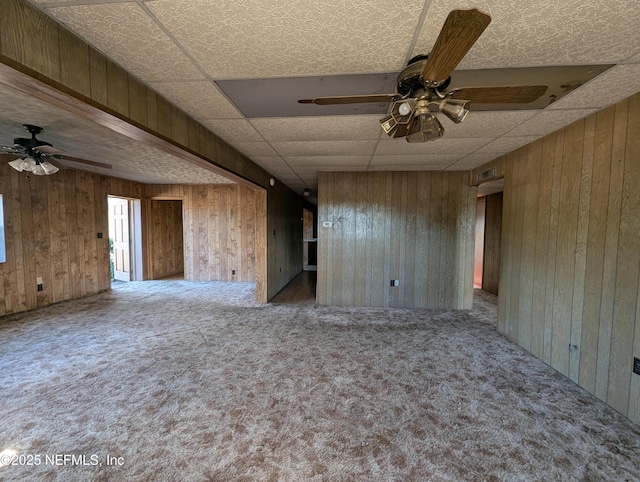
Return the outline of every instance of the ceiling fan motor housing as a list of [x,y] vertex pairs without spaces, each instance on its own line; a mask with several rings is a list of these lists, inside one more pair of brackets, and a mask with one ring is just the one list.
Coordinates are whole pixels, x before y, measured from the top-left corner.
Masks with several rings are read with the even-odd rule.
[[[425,85],[422,80],[422,72],[427,59],[428,59],[428,55],[419,55],[412,58],[406,67],[400,73],[397,78],[397,92],[404,97],[411,96],[415,96],[415,92],[422,90],[425,90]],[[451,83],[451,77],[449,76],[443,83],[431,89],[435,91],[438,96],[442,96],[444,92]]]
[[35,136],[40,133],[45,129],[39,126],[28,124],[23,124],[23,127],[33,136],[30,138],[14,138],[14,145],[22,149],[26,152],[38,147],[43,146],[52,146],[52,144],[44,141],[38,140]]

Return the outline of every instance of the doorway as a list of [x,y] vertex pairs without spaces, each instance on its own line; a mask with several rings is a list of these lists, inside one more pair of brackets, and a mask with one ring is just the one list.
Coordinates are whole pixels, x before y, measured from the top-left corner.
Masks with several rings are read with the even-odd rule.
[[141,240],[142,236],[141,219],[141,207],[140,200],[112,196],[108,196],[109,239],[110,249],[110,263],[111,279],[125,282],[142,279],[142,253]]
[[476,209],[476,230],[474,272],[474,286],[497,296],[500,276],[502,223],[503,187],[503,179],[482,184],[478,188],[478,195]]
[[303,270],[310,271],[317,271],[317,241],[314,217],[314,213],[311,211],[303,208]]

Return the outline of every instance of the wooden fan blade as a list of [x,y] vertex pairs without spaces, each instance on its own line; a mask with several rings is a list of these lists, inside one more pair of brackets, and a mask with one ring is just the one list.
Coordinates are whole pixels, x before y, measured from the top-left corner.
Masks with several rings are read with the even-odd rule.
[[52,146],[46,145],[41,145],[33,148],[33,150],[34,150],[41,153],[49,155],[57,155],[62,154],[65,152],[61,150]]
[[0,146],[0,150],[5,151],[2,153],[9,153],[11,154],[16,153],[18,154],[23,153],[23,149],[18,148],[11,146],[6,146],[2,145],[4,146]]
[[475,9],[467,10],[454,10],[450,12],[426,61],[422,73],[422,78],[426,85],[439,85],[447,79],[484,31],[491,21],[491,16]]
[[113,165],[89,160],[63,155],[65,156],[56,156],[55,158],[63,161],[67,160],[73,162],[101,168],[108,169],[112,169]]
[[372,94],[364,95],[342,96],[337,96],[321,97],[310,99],[301,99],[297,102],[304,104],[329,105],[341,104],[362,103],[374,103],[391,102],[402,98],[399,94]]
[[531,86],[506,86],[461,88],[450,91],[446,96],[456,99],[462,99],[469,100],[473,103],[529,103],[534,101],[541,97],[546,91],[549,86],[543,85],[533,85]]

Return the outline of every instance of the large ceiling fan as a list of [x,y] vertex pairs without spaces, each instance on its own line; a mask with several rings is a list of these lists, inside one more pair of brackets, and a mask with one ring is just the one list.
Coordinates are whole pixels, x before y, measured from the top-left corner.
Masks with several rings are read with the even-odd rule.
[[388,115],[380,121],[383,130],[390,136],[396,138],[405,137],[408,142],[423,142],[438,139],[444,134],[444,129],[436,116],[436,112],[441,112],[454,122],[461,123],[469,112],[468,107],[470,103],[530,103],[541,97],[547,90],[547,85],[474,87],[458,88],[447,92],[453,71],[490,23],[492,17],[476,9],[450,11],[429,55],[422,55],[412,58],[397,79],[397,92],[392,94],[381,94],[321,97],[299,100],[300,103],[322,105],[385,102],[391,103]]
[[38,175],[48,175],[55,174],[59,169],[56,162],[65,160],[110,169],[112,166],[108,164],[95,162],[64,155],[64,151],[54,147],[51,143],[37,139],[37,135],[41,133],[44,129],[42,127],[30,124],[23,124],[23,127],[31,134],[31,138],[14,138],[14,146],[0,146],[0,153],[16,154],[21,157],[9,162],[10,166],[20,172],[24,171]]

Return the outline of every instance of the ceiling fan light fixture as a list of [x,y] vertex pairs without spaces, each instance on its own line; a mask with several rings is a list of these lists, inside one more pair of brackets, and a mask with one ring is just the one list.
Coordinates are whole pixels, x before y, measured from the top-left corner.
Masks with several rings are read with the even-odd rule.
[[396,137],[400,137],[405,136],[413,116],[416,109],[414,99],[406,99],[402,100],[396,101],[391,105],[389,114],[384,118],[380,122],[383,129],[389,136]]
[[33,170],[32,173],[35,175],[39,175],[39,176],[43,175],[47,175],[46,171],[42,165],[41,164],[37,164]]
[[24,170],[22,166],[23,159],[21,159],[20,158],[9,162],[8,165],[12,167],[14,169],[19,172],[21,172]]
[[41,166],[43,170],[45,175],[51,175],[57,173],[60,169],[53,164],[47,161],[45,161],[40,163],[40,168]]
[[398,125],[398,124],[395,118],[390,114],[384,118],[380,120],[380,123],[382,128],[385,132],[387,135],[392,136],[394,132]]
[[444,133],[444,129],[434,113],[422,113],[415,116],[406,137],[407,142],[412,143],[421,143],[435,140],[443,136]]
[[442,101],[439,105],[439,110],[445,115],[452,121],[457,124],[461,123],[466,117],[469,112],[467,105],[471,102],[467,100],[457,99],[453,99],[449,98]]
[[31,157],[25,157],[27,158],[23,158],[20,162],[20,166],[22,171],[33,172],[36,167],[37,167],[37,163],[36,160]]

